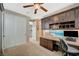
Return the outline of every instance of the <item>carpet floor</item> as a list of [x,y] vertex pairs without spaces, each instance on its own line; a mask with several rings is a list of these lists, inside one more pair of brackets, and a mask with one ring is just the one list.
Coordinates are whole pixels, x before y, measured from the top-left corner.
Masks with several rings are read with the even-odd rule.
[[4,50],[4,55],[7,56],[62,56],[62,53],[59,51],[55,52],[57,51],[51,51],[43,47],[38,44],[32,42],[28,42],[28,43],[17,46],[9,48]]

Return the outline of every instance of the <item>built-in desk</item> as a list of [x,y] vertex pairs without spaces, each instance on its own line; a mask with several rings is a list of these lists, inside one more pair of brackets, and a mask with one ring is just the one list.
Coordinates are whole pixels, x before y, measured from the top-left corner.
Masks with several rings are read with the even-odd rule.
[[[50,50],[53,50],[54,46],[53,48],[55,42],[60,42],[60,39],[56,37],[51,37],[53,36],[46,37],[42,36],[41,38],[40,36],[40,45]],[[71,45],[79,47],[79,40],[78,38],[75,42],[69,41],[64,40],[65,42]]]
[[75,42],[69,41],[64,40],[69,44],[74,46],[78,46],[79,48],[79,40],[78,38]]
[[54,44],[57,42],[59,42],[59,39],[55,37],[49,36],[45,37],[44,36],[40,37],[40,45],[52,51],[54,50]]

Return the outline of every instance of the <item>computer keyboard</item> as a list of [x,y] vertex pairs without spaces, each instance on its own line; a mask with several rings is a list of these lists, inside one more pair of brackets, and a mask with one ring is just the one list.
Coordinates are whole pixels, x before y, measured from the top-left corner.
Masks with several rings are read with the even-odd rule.
[[64,40],[71,41],[75,42],[76,40],[76,38],[74,38],[68,37]]

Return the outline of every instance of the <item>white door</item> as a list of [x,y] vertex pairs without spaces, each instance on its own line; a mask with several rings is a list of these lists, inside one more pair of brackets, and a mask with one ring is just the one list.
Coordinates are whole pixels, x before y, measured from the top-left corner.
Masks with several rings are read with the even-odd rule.
[[6,12],[4,15],[4,37],[5,35],[3,42],[3,47],[4,49],[12,47],[18,45],[26,43],[26,26],[27,28],[26,23],[26,17],[24,17],[20,15],[15,14],[10,12]]
[[32,26],[32,37],[33,41],[36,41],[36,26],[35,22]]

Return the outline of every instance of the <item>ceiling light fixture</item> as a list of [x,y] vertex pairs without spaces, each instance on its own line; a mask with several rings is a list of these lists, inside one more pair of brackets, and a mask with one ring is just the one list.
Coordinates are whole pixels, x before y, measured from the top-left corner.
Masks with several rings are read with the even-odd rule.
[[39,4],[35,4],[34,7],[35,9],[39,9],[40,7],[40,5]]
[[48,10],[42,6],[40,5],[44,3],[35,3],[31,5],[27,5],[23,6],[25,8],[30,7],[34,7],[35,11],[34,12],[35,15],[39,9],[43,10],[45,12],[49,11]]

